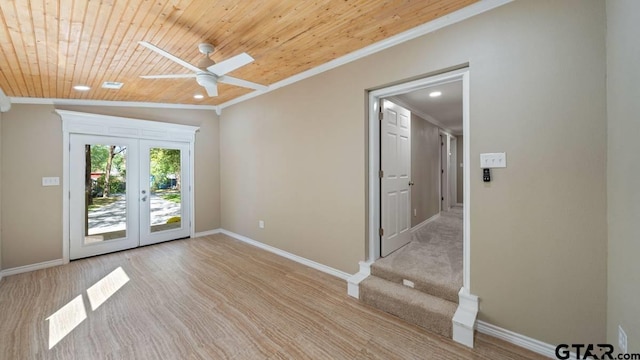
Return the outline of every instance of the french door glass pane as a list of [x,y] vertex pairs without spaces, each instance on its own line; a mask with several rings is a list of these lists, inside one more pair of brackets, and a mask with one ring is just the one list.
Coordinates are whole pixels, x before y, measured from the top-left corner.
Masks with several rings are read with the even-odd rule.
[[94,144],[85,144],[85,229],[84,240],[85,244],[111,240],[127,237],[127,215],[126,172],[127,150],[126,146]]
[[181,208],[182,204],[181,195],[181,151],[177,149],[157,148],[151,148],[149,155],[150,162],[149,166],[150,172],[150,231],[155,232],[181,228]]

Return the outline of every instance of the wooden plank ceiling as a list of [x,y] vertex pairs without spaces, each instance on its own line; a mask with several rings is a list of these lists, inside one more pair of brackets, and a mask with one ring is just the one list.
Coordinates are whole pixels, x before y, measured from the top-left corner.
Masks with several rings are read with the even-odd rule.
[[[103,100],[216,105],[238,97],[253,90],[220,83],[218,97],[195,100],[193,94],[206,94],[194,79],[140,79],[140,75],[189,73],[190,71],[139,45],[138,41],[145,40],[195,65],[201,58],[197,45],[202,42],[212,43],[217,48],[210,58],[220,61],[242,52],[248,52],[256,61],[229,74],[253,82],[269,85],[469,5],[478,0],[319,0],[311,1],[287,0],[0,0],[0,87],[8,96],[20,97]],[[101,89],[103,81],[124,82],[121,90]],[[82,93],[72,88],[79,84],[89,85],[92,89]]]

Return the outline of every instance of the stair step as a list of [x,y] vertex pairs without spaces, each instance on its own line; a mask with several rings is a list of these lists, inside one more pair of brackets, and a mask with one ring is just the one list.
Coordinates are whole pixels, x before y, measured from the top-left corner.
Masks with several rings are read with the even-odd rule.
[[440,298],[456,303],[458,303],[458,293],[460,289],[453,289],[448,281],[443,280],[439,281],[434,278],[428,280],[418,274],[401,274],[396,272],[391,266],[377,262],[371,265],[371,275],[401,285],[405,279],[414,283],[414,289],[428,294]]
[[359,292],[360,300],[374,307],[397,316],[409,322],[422,327],[428,330],[450,338],[452,337],[452,319],[457,308],[457,304],[396,283],[374,276],[370,276],[359,284]]

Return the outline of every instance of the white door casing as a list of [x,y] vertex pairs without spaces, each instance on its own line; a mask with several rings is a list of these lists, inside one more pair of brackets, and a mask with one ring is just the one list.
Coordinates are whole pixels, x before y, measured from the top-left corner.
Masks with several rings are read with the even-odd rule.
[[[122,139],[154,140],[180,142],[185,143],[188,148],[188,188],[192,190],[187,194],[188,202],[183,208],[183,212],[188,212],[190,218],[194,212],[193,192],[194,186],[194,157],[195,135],[200,127],[177,124],[104,115],[63,110],[55,110],[60,116],[62,120],[63,140],[63,177],[62,181],[63,191],[63,234],[62,238],[63,262],[68,263],[70,259],[71,233],[71,222],[76,220],[72,219],[71,206],[71,172],[72,162],[78,161],[71,158],[71,138],[74,134],[97,135]],[[189,236],[195,236],[195,225],[192,220],[188,225],[185,220],[184,226],[189,226]],[[130,193],[138,200],[138,190],[139,182],[135,182],[136,193]],[[139,209],[135,214],[139,214]]]
[[[384,88],[369,91],[368,122],[368,206],[368,223],[367,227],[368,253],[366,261],[360,263],[361,271],[353,277],[366,278],[370,273],[370,265],[381,256],[380,238],[378,232],[381,225],[381,183],[379,175],[381,168],[381,131],[378,111],[383,98],[389,97],[453,81],[462,81],[463,87],[463,153],[456,156],[465,164],[470,164],[470,140],[472,136],[470,126],[470,73],[467,67],[460,69]],[[463,285],[459,292],[459,305],[453,323],[453,340],[472,347],[473,333],[478,306],[478,298],[470,292],[471,276],[471,258],[470,254],[471,240],[471,205],[470,166],[463,166]],[[460,331],[463,326],[465,331]],[[350,285],[350,291],[354,289]]]
[[411,241],[411,219],[410,215],[411,203],[410,187],[411,175],[411,131],[410,127],[411,121],[411,115],[409,111],[387,100],[382,100],[381,139],[381,215],[382,221],[381,256],[386,256]]
[[[463,163],[470,164],[470,154],[469,143],[471,138],[469,89],[470,77],[468,68],[461,69],[380,89],[369,91],[368,125],[368,200],[368,223],[367,228],[368,250],[365,264],[372,263],[381,256],[381,252],[379,230],[382,226],[381,219],[381,183],[379,175],[381,169],[380,146],[381,133],[379,111],[383,98],[389,97],[453,81],[463,81],[463,154],[457,155]],[[470,222],[471,218],[470,166],[466,166],[462,169],[464,173],[463,182],[463,201],[464,205],[463,212],[463,285],[462,294],[470,294],[471,273],[471,264],[470,250],[471,240]]]

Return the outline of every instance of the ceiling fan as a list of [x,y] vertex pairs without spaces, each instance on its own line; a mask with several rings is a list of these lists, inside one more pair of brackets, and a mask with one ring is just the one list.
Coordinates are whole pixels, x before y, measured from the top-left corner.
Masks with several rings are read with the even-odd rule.
[[165,51],[146,41],[140,41],[139,44],[181,65],[195,72],[191,74],[146,75],[140,77],[147,79],[190,78],[195,78],[198,84],[204,87],[209,97],[214,97],[218,95],[218,90],[217,85],[219,82],[257,90],[265,90],[269,87],[263,85],[226,75],[228,73],[254,61],[254,60],[248,53],[242,53],[223,61],[217,63],[208,57],[214,50],[214,46],[210,44],[204,43],[198,44],[199,51],[205,56],[195,65],[191,64]]

